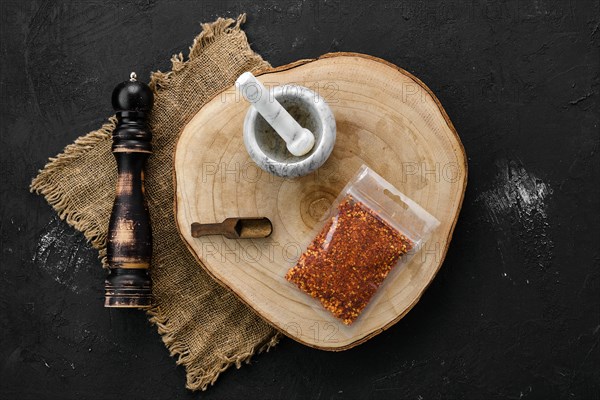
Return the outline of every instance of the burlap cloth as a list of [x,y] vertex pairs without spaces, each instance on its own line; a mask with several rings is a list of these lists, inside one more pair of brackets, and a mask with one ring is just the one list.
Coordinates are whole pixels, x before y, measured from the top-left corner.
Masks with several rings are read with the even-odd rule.
[[[237,20],[220,18],[211,24],[203,24],[203,31],[195,38],[187,61],[181,53],[172,57],[172,71],[167,73],[157,72],[152,74],[150,84],[155,93],[155,102],[150,121],[153,137],[153,155],[149,158],[146,169],[146,191],[152,222],[154,243],[151,270],[155,306],[149,310],[150,321],[156,325],[163,340],[172,355],[177,357],[177,363],[185,366],[187,374],[187,388],[194,390],[204,389],[215,382],[221,372],[235,364],[238,368],[255,353],[267,350],[276,344],[279,337],[275,330],[258,317],[231,293],[212,280],[190,253],[177,232],[174,213],[173,158],[177,137],[189,119],[195,115],[203,105],[223,89],[232,85],[237,77],[244,71],[254,71],[268,67],[268,63],[251,50],[245,34],[240,28],[246,17],[242,14]],[[111,147],[111,134],[116,122],[114,116],[98,130],[81,137],[65,148],[63,153],[52,159],[31,183],[31,190],[44,196],[62,218],[82,233],[97,250],[105,263],[107,228],[115,192],[117,170]]]

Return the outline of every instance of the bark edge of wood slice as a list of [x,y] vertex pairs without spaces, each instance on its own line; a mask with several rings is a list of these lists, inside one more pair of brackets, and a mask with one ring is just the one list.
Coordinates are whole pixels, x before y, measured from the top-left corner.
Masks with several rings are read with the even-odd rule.
[[[252,162],[245,149],[242,135],[243,121],[249,105],[231,87],[213,98],[185,126],[176,145],[174,176],[176,188],[175,213],[180,235],[192,253],[208,273],[277,329],[298,342],[319,349],[337,351],[348,349],[366,341],[399,321],[418,301],[435,276],[444,260],[461,207],[467,182],[467,163],[464,149],[453,125],[438,99],[425,84],[408,72],[384,60],[358,53],[328,53],[317,59],[302,60],[255,74],[267,86],[294,83],[308,87],[322,95],[333,110],[337,124],[337,141],[331,157],[320,169],[305,177],[293,179],[275,177],[261,170]],[[441,223],[430,239],[408,264],[387,278],[361,316],[350,326],[346,326],[322,308],[320,304],[283,278],[312,238],[311,234],[323,213],[362,164],[366,164],[436,217]],[[191,237],[192,222],[209,223],[219,222],[229,217],[267,217],[273,222],[273,233],[266,240],[228,239],[219,236]]]

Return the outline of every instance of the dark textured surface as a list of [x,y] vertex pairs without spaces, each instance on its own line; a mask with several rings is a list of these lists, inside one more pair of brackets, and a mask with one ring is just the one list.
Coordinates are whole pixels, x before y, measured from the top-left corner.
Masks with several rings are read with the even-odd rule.
[[[599,1],[526,0],[490,2],[486,0],[410,2],[398,1],[296,1],[277,6],[275,1],[112,1],[78,0],[70,2],[2,0],[1,6],[1,182],[0,399],[320,398],[493,399],[596,399],[600,397],[600,238],[599,96]],[[111,112],[110,92],[133,69],[143,78],[155,69],[168,70],[170,54],[186,50],[202,22],[242,11],[250,13],[245,29],[254,48],[275,66],[335,50],[364,52],[387,59],[417,75],[437,94],[456,126],[469,156],[470,178],[463,208],[445,264],[419,304],[393,328],[359,347],[342,353],[322,352],[285,340],[271,353],[256,357],[250,366],[225,372],[214,387],[200,396],[184,390],[184,372],[169,355],[142,312],[102,308],[103,270],[82,236],[57,219],[41,198],[28,193],[28,183],[45,161],[81,134],[98,127]]]

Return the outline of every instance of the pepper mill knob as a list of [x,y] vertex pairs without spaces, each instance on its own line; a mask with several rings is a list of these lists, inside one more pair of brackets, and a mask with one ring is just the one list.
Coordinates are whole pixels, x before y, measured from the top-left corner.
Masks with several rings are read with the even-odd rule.
[[146,308],[151,306],[152,299],[151,290],[151,281],[149,272],[152,250],[152,233],[148,208],[145,197],[143,168],[146,160],[152,151],[151,140],[152,136],[147,121],[147,117],[153,106],[153,91],[145,84],[137,81],[133,72],[130,80],[118,84],[112,94],[112,104],[116,112],[117,124],[112,135],[113,141],[112,150],[116,160],[118,173],[114,205],[110,217],[107,242],[107,259],[110,271],[105,282],[105,307],[123,307]]
[[130,76],[130,80],[123,82],[116,86],[112,94],[112,105],[115,111],[137,111],[148,112],[152,109],[154,97],[151,89],[146,84],[137,81],[135,72],[132,72]]

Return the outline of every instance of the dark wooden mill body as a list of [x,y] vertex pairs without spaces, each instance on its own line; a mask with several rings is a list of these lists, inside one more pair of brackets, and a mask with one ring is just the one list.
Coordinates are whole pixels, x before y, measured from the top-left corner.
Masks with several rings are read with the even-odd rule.
[[143,308],[151,306],[151,282],[149,271],[152,249],[152,234],[149,213],[144,193],[144,175],[143,170],[146,160],[152,151],[151,142],[152,136],[147,124],[147,117],[153,105],[153,93],[146,84],[137,81],[133,72],[130,81],[123,82],[116,87],[112,96],[112,103],[115,110],[118,122],[113,134],[113,144],[112,149],[117,162],[118,174],[115,199],[109,223],[107,250],[107,257],[110,271],[105,282],[105,307]]

